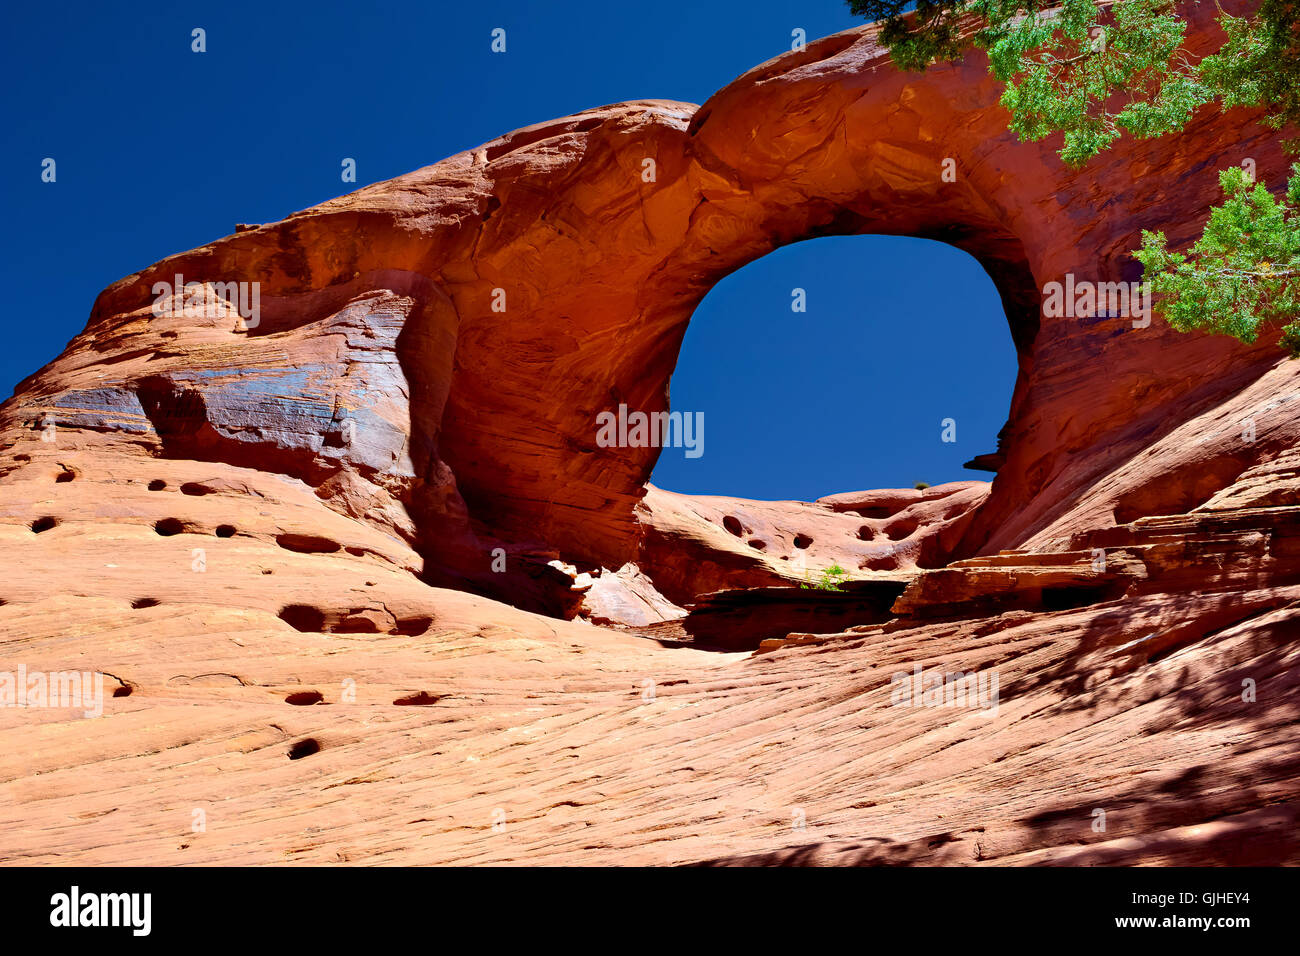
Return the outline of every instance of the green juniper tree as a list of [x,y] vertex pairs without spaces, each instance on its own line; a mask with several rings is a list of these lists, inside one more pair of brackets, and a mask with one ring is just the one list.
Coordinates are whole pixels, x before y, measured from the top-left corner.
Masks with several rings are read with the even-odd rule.
[[[1300,0],[1263,0],[1251,16],[1236,17],[1219,10],[1218,20],[1227,37],[1220,50],[1193,62],[1181,47],[1187,26],[1177,9],[1199,0],[1053,0],[847,0],[853,13],[882,23],[881,37],[899,67],[919,71],[936,62],[955,60],[972,47],[986,50],[991,72],[1006,85],[1001,101],[1011,114],[1010,128],[1023,140],[1038,140],[1055,132],[1063,132],[1062,161],[1081,167],[1121,136],[1152,137],[1178,131],[1202,105],[1263,107],[1266,123],[1279,130],[1300,125]],[[1143,247],[1134,253],[1144,266],[1164,317],[1179,331],[1203,328],[1253,342],[1263,324],[1284,321],[1282,344],[1300,358],[1300,165],[1295,165],[1286,193],[1278,198],[1241,168],[1220,173],[1225,202],[1212,209],[1202,237],[1185,253],[1170,252],[1163,232],[1143,232]],[[1300,139],[1283,142],[1288,151],[1300,154]]]

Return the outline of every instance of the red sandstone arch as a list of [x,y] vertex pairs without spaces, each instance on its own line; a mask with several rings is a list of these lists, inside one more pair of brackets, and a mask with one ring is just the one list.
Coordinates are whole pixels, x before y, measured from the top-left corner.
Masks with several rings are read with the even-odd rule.
[[[5,410],[29,422],[48,412],[72,426],[157,430],[157,415],[207,415],[186,429],[185,457],[221,458],[307,477],[334,506],[419,541],[434,571],[474,579],[489,545],[615,567],[635,556],[639,534],[634,513],[656,451],[597,447],[595,415],[621,403],[650,412],[666,408],[666,387],[695,304],[721,277],[782,244],[814,236],[871,232],[937,238],[967,250],[983,264],[1002,294],[1021,367],[1001,448],[1006,464],[955,554],[1023,545],[1063,546],[1064,530],[1108,526],[1123,514],[1184,510],[1216,487],[1153,478],[1193,467],[1187,449],[1158,440],[1226,388],[1241,388],[1273,361],[1271,348],[1132,326],[1125,320],[1041,319],[1038,290],[1068,272],[1105,281],[1137,277],[1130,255],[1143,227],[1163,226],[1174,242],[1190,239],[1218,191],[1213,170],[1253,157],[1263,178],[1280,183],[1284,162],[1276,137],[1243,112],[1200,114],[1184,134],[1156,141],[1124,142],[1079,174],[1062,167],[1052,142],[1022,145],[1011,135],[982,56],[920,74],[899,73],[866,27],[831,36],[751,70],[699,107],[660,100],[618,104],[517,131],[483,147],[159,263],[104,290],[85,331],[54,364],[23,384]],[[179,272],[188,277],[261,281],[265,323],[249,334],[214,326],[162,329],[148,314],[151,284]],[[287,368],[323,368],[296,396],[268,390],[252,425],[211,420],[214,401],[161,410],[172,388],[205,394],[196,372],[239,369],[248,378]],[[377,447],[325,455],[309,438],[329,402],[364,408],[377,422]],[[379,353],[385,376],[352,389],[342,371]],[[372,314],[398,315],[394,342],[374,335]],[[1160,465],[1142,471],[1123,468],[1140,447],[1152,447]],[[1209,11],[1196,10],[1193,42],[1207,47]],[[158,398],[152,411],[131,405],[146,380]],[[955,159],[956,182],[941,177],[944,159]],[[506,311],[492,310],[496,289],[505,291]],[[654,181],[643,180],[644,160],[654,159]]]
[[[495,395],[498,378],[490,349],[459,354],[448,408],[445,453],[473,510],[489,512],[517,532],[536,530],[594,560],[612,564],[631,535],[624,522],[652,463],[653,451],[594,449],[592,423],[596,411],[619,404],[659,411],[689,313],[717,279],[782,244],[813,236],[875,232],[946,240],[976,256],[997,284],[1012,326],[1021,368],[1003,446],[1007,464],[962,549],[1010,547],[1049,529],[1067,499],[1121,461],[1135,437],[1181,421],[1187,396],[1214,384],[1200,369],[1249,362],[1248,350],[1228,340],[1178,335],[1161,326],[1135,330],[1124,320],[1051,320],[1040,332],[1039,289],[1068,272],[1101,280],[1135,279],[1141,273],[1128,251],[1140,245],[1140,228],[1161,224],[1175,241],[1190,238],[1218,191],[1211,171],[1251,155],[1278,182],[1284,163],[1275,138],[1241,113],[1200,117],[1183,137],[1125,144],[1079,174],[1061,166],[1053,143],[1021,144],[1011,135],[982,57],[920,75],[896,72],[866,28],[836,35],[762,65],[715,95],[685,123],[686,110],[670,104],[629,105],[589,132],[581,151],[545,127],[515,134],[535,149],[549,143],[545,179],[560,186],[545,193],[515,166],[501,169],[503,222],[485,234],[495,253],[478,275],[524,293],[524,311],[502,329],[470,291],[459,301],[462,343],[491,335],[496,346],[541,359],[536,380],[554,401],[539,420],[519,421],[517,395]],[[483,457],[478,439],[486,425],[496,430],[498,455]],[[643,156],[657,158],[659,179],[649,186],[638,178]],[[1117,414],[1115,403],[1140,393],[1142,407]],[[956,159],[957,183],[939,176],[944,158]],[[1110,521],[1102,503],[1089,520]],[[1088,365],[1105,351],[1105,367]]]

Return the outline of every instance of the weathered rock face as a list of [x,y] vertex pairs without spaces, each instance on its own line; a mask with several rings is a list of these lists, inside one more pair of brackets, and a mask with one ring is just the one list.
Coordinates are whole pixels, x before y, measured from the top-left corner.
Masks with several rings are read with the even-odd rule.
[[[1200,114],[1183,136],[1120,146],[1080,173],[1063,168],[1048,145],[1016,143],[980,57],[918,76],[895,71],[867,27],[832,36],[752,70],[699,107],[659,100],[619,104],[528,128],[421,170],[165,260],[104,290],[83,333],[0,408],[0,653],[33,668],[97,669],[120,691],[90,731],[56,711],[0,710],[5,829],[43,821],[41,842],[4,857],[34,862],[504,861],[1275,862],[1297,859],[1295,705],[1300,602],[1294,511],[1300,506],[1300,370],[1267,339],[1252,347],[1112,317],[1045,314],[1039,291],[1053,281],[1131,281],[1142,227],[1189,240],[1217,197],[1213,170],[1249,158],[1274,186],[1286,167],[1276,139],[1244,111]],[[813,236],[871,232],[941,238],[973,253],[998,283],[1021,364],[993,482],[832,495],[814,503],[688,497],[647,486],[657,449],[599,442],[596,415],[620,407],[661,413],[687,320],[719,278],[782,244]],[[917,667],[998,670],[1006,719],[891,707],[889,674]],[[874,595],[856,628],[791,584],[838,563]],[[215,799],[194,766],[221,773],[227,836],[186,840],[189,809]],[[722,644],[770,651],[756,658],[670,645],[721,629]],[[509,845],[483,837],[503,801],[520,827]],[[256,318],[242,318],[225,283],[259,283]],[[1190,49],[1209,48],[1211,12],[1196,7]],[[578,615],[673,639],[656,643],[568,618]],[[808,808],[809,831],[773,836],[794,807]],[[107,752],[118,757],[86,793],[84,767]],[[1095,806],[1118,808],[1111,830],[1090,830]],[[199,282],[184,302],[158,288]],[[290,845],[307,823],[324,835]]]
[[909,579],[918,568],[942,566],[990,488],[985,482],[957,482],[919,490],[901,489],[833,495],[813,503],[753,501],[713,496],[686,496],[648,486],[636,513],[643,529],[638,558],[641,567],[652,569],[655,585],[664,595],[683,605],[703,593],[739,588],[810,583],[821,572],[837,564],[853,578]]

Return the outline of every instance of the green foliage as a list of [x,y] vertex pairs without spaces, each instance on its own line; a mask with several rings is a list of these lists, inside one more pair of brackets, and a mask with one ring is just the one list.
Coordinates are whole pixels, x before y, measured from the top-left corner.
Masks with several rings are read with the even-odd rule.
[[841,591],[839,585],[847,578],[848,572],[836,563],[829,568],[821,571],[817,579],[810,582],[801,584],[800,587],[806,589],[814,589],[826,591]]
[[[923,0],[914,17],[903,15],[905,4],[890,0],[848,0],[851,11],[883,22],[882,39],[901,68],[918,70],[938,61],[955,59],[973,46],[987,51],[991,72],[1007,85],[1001,102],[1012,114],[1011,128],[1024,140],[1038,140],[1058,131],[1065,133],[1060,156],[1071,165],[1081,166],[1126,132],[1137,137],[1160,136],[1183,127],[1198,107],[1228,93],[1224,85],[1242,72],[1231,50],[1208,78],[1179,51],[1187,28],[1169,0],[1118,0],[1107,9],[1090,0],[1060,0],[1059,5],[1019,0]],[[1264,48],[1256,25],[1242,21],[1240,44]]]
[[[919,71],[938,61],[957,59],[973,46],[987,51],[991,72],[1006,84],[1002,101],[1011,114],[1010,128],[1023,140],[1038,140],[1057,132],[1063,133],[1062,160],[1079,167],[1125,134],[1140,138],[1161,136],[1182,129],[1200,106],[1215,102],[1222,108],[1263,107],[1266,122],[1277,129],[1300,125],[1300,0],[1263,0],[1250,17],[1234,17],[1219,9],[1218,21],[1227,37],[1220,49],[1193,63],[1181,49],[1186,27],[1173,0],[1116,0],[1112,5],[1086,0],[919,0],[912,15],[905,0],[847,0],[852,12],[882,22],[881,37],[900,67]],[[1281,342],[1293,356],[1300,357],[1300,214],[1300,170],[1297,166],[1286,197],[1277,201],[1263,184],[1251,184],[1239,168],[1219,174],[1226,202],[1212,209],[1203,234],[1185,253],[1170,252],[1163,232],[1143,232],[1143,249],[1136,253],[1158,298],[1157,310],[1176,330],[1206,329],[1253,342],[1266,322],[1286,321]],[[1283,144],[1293,153],[1300,153],[1300,139]]]
[[1202,236],[1185,254],[1167,250],[1165,233],[1143,231],[1143,248],[1134,254],[1145,266],[1162,313],[1173,328],[1183,331],[1201,328],[1254,343],[1262,323],[1279,320],[1290,322],[1283,329],[1283,344],[1294,357],[1300,357],[1300,211],[1300,164],[1294,166],[1287,196],[1277,201],[1263,182],[1252,183],[1242,169],[1230,168],[1219,175],[1225,203],[1213,208]]
[[[1024,140],[1038,140],[1058,130],[1064,131],[1063,161],[1079,166],[1108,146],[1125,131],[1141,137],[1161,135],[1184,126],[1196,108],[1211,100],[1211,93],[1177,58],[1186,25],[1169,11],[1167,0],[1122,0],[1114,6],[1114,26],[1099,25],[1097,7],[1089,0],[1066,0],[1056,15],[1033,14],[1006,28],[1006,35],[988,47],[991,67],[996,76],[1008,84],[1001,101],[1012,114],[1011,128]],[[1129,99],[1117,110],[1107,102],[1122,91]]]
[[[1270,114],[1266,121],[1275,128],[1300,125],[1300,0],[1263,0],[1253,19],[1238,18],[1223,14],[1218,21],[1229,37],[1219,52],[1203,59],[1199,65],[1203,81],[1220,96],[1223,107],[1246,106],[1265,106]],[[1291,153],[1300,152],[1300,141],[1292,140],[1285,144]]]

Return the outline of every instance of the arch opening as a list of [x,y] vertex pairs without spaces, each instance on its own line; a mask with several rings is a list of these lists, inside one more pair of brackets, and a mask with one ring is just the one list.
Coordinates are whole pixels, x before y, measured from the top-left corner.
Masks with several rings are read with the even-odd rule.
[[750,499],[813,501],[833,493],[989,479],[996,466],[997,436],[1006,421],[1017,373],[1017,350],[1002,298],[992,278],[972,255],[942,241],[898,236],[866,235],[821,238],[785,245],[729,274],[712,288],[696,308],[683,339],[669,389],[671,411],[703,417],[703,449],[662,448],[649,481],[658,487],[692,495],[726,495]]
[[849,589],[842,612],[857,624],[888,619],[897,591],[920,570],[943,566],[978,550],[981,532],[975,523],[1003,456],[1000,441],[1023,381],[1028,350],[1037,332],[1035,285],[1028,265],[1010,245],[997,247],[1008,256],[987,259],[988,236],[966,251],[959,242],[916,236],[845,232],[786,243],[719,279],[699,302],[683,334],[667,396],[673,411],[703,413],[705,452],[692,459],[672,446],[659,450],[639,513],[642,531],[637,564],[668,601],[694,609],[688,621],[707,640],[713,619],[733,624],[747,604],[774,600],[795,618],[774,617],[776,627],[800,628],[803,613],[824,614],[821,602],[782,597],[768,588]]

